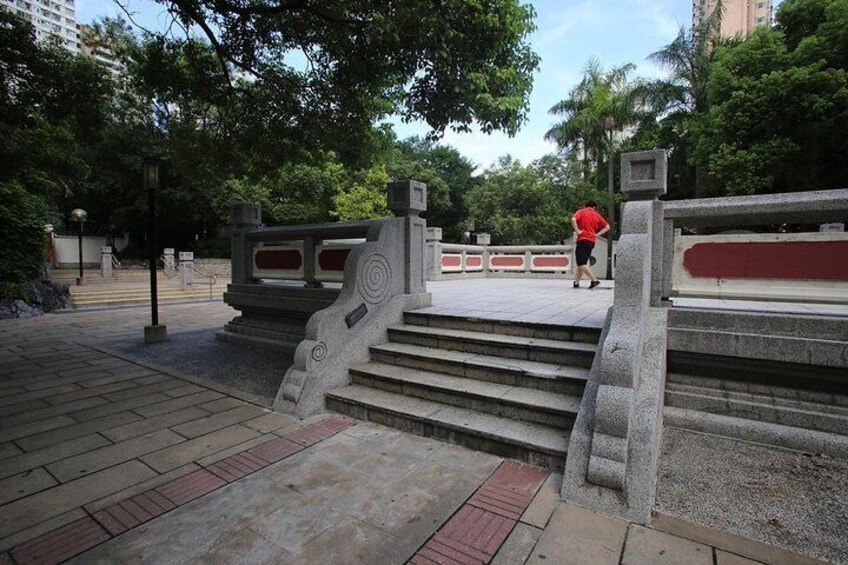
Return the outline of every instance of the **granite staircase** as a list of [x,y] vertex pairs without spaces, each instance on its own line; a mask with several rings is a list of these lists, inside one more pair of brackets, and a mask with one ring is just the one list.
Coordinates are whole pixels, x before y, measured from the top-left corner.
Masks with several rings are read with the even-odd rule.
[[669,353],[664,412],[665,424],[685,429],[801,451],[827,454],[834,457],[848,458],[848,319],[795,315],[753,314],[742,315],[725,312],[692,312],[680,311],[669,322]]
[[540,465],[561,471],[565,461],[571,427],[577,414],[600,334],[598,329],[497,321],[412,312],[406,312],[403,324],[388,329],[389,342],[371,347],[371,361],[350,369],[351,385],[330,391],[326,398],[327,408],[361,419],[373,421],[409,432]]

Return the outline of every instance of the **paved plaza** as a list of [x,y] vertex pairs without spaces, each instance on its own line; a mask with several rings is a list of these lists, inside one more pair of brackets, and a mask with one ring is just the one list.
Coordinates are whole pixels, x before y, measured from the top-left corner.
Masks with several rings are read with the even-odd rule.
[[[814,563],[809,559],[758,542],[663,515],[649,529],[559,502],[560,476],[536,467],[327,413],[302,421],[269,411],[269,391],[279,384],[272,353],[233,349],[225,357],[242,354],[245,368],[239,373],[211,351],[211,335],[236,313],[220,301],[161,305],[160,316],[174,343],[143,347],[142,327],[150,321],[147,307],[92,310],[0,323],[0,563],[88,563],[536,563],[687,564]],[[611,288],[572,289],[569,281],[484,280],[429,283],[435,302],[427,311],[497,319],[600,327],[613,298]],[[251,372],[262,382],[252,389]]]

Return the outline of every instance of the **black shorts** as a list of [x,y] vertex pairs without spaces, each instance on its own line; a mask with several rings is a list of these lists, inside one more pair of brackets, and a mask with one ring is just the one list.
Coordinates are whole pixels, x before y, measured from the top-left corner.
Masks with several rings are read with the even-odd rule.
[[587,240],[580,240],[576,242],[575,256],[576,262],[578,266],[583,266],[587,264],[592,253],[595,243]]

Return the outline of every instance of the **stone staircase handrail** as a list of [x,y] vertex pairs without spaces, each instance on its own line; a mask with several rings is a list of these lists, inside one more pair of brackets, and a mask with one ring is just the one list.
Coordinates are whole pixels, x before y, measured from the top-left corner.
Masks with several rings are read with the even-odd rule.
[[[283,378],[274,403],[275,410],[304,417],[324,410],[326,391],[347,384],[349,367],[367,359],[369,346],[385,338],[388,326],[399,323],[405,310],[430,305],[430,295],[426,293],[424,270],[425,221],[418,216],[426,207],[426,185],[413,181],[402,181],[388,184],[389,207],[396,217],[366,221],[273,227],[264,227],[261,223],[261,208],[257,205],[237,204],[233,211],[232,292],[225,294],[225,301],[237,308],[262,318],[276,315],[279,319],[306,320],[302,339],[297,338],[293,361]],[[267,293],[266,289],[280,288],[254,277],[254,252],[266,243],[302,242],[302,247],[292,247],[300,254],[299,267],[289,271],[300,276],[273,277],[306,280],[305,286],[285,286],[285,293]],[[323,289],[316,277],[316,249],[322,241],[360,238],[366,240],[344,249],[344,264],[341,291]]]

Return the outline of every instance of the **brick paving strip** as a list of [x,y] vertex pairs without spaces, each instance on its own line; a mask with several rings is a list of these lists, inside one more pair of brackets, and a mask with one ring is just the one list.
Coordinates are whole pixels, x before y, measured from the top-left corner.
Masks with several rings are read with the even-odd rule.
[[12,549],[10,554],[0,554],[0,565],[8,563],[49,565],[67,560],[112,538],[239,479],[327,439],[356,424],[354,420],[343,416],[333,415],[284,433],[278,438],[230,456],[143,493],[130,497],[104,509],[28,541]]
[[488,564],[500,549],[550,473],[545,469],[506,459],[460,509],[423,545],[408,562],[413,565],[473,565]]

